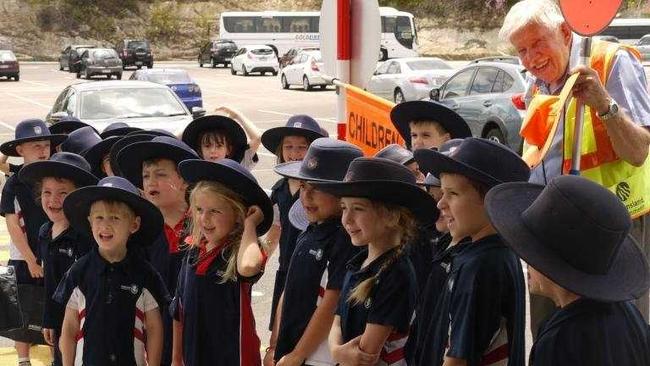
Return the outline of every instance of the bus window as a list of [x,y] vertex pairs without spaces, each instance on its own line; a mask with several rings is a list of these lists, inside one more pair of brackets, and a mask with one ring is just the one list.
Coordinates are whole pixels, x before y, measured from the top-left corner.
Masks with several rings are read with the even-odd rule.
[[[318,26],[318,17],[306,16],[288,16],[282,18],[282,32],[289,33],[314,33],[319,31]],[[314,17],[316,21],[313,20]]]
[[223,17],[224,26],[227,32],[234,33],[256,33],[256,21],[260,17]]
[[276,33],[280,32],[281,28],[281,20],[277,18],[261,18],[259,24],[257,28],[258,32],[272,33]]
[[383,16],[382,15],[381,20],[382,33],[394,33],[396,29],[396,21],[397,21],[396,17],[391,17]]
[[410,49],[413,48],[413,44],[414,36],[411,24],[409,17],[403,16],[397,16],[396,21],[395,36],[399,43],[405,47]]

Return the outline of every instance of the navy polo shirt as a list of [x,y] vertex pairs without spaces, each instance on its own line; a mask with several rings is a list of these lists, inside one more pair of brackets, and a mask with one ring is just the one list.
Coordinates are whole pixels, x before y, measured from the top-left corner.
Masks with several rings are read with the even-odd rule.
[[417,233],[418,235],[414,241],[406,246],[406,249],[416,274],[418,289],[418,296],[421,294],[431,271],[431,264],[435,255],[439,249],[438,247],[439,243],[438,239],[440,235],[434,228],[418,227]]
[[298,241],[290,263],[285,286],[281,319],[275,353],[275,359],[278,360],[293,350],[304,333],[311,318],[326,290],[341,290],[346,272],[346,263],[360,250],[353,246],[349,236],[341,224],[340,217],[334,217],[320,224],[312,224],[298,237]]
[[[410,323],[415,309],[417,288],[416,275],[408,255],[400,252],[398,248],[393,248],[372,261],[364,267],[361,266],[367,258],[369,252],[365,249],[348,262],[344,286],[337,309],[337,315],[339,315],[343,341],[345,343],[363,334],[368,323],[392,327],[393,329],[382,349],[379,359],[389,365],[403,360],[405,345]],[[376,275],[382,267],[386,267],[381,271],[366,301],[356,305],[348,301],[351,292],[361,282]]]
[[255,322],[251,305],[251,287],[261,277],[262,273],[250,278],[239,276],[237,280],[221,283],[222,276],[226,269],[229,256],[229,249],[217,248],[208,253],[203,253],[197,246],[187,250],[180,272],[175,296],[170,310],[176,320],[182,323],[183,360],[185,366],[225,365],[232,366],[249,366],[261,364],[259,349],[261,344],[255,329]]
[[469,365],[490,365],[505,361],[509,366],[524,365],[525,296],[523,275],[520,260],[502,241],[498,235],[491,235],[474,242],[460,243],[448,250],[449,257],[440,264],[449,269],[446,279],[443,273],[432,287],[442,287],[428,320],[423,320],[419,327],[426,326],[424,332],[420,330],[417,348],[420,353],[411,364],[424,365],[442,365],[445,355],[466,360]]
[[65,312],[65,305],[54,301],[52,298],[58,285],[63,278],[70,267],[80,258],[89,252],[91,248],[95,246],[95,242],[80,234],[70,226],[55,238],[52,238],[52,222],[47,222],[41,227],[39,235],[39,244],[44,268],[45,300],[45,304],[43,318],[43,328],[55,329],[60,332]]
[[0,215],[4,216],[7,214],[17,214],[19,219],[24,222],[24,231],[27,237],[28,243],[35,256],[40,259],[38,248],[38,242],[40,227],[48,220],[41,206],[37,203],[33,192],[33,188],[19,180],[17,174],[15,174],[8,178],[4,185],[0,199]]
[[59,285],[53,297],[56,302],[78,310],[81,327],[77,342],[76,359],[81,358],[84,365],[143,365],[146,333],[144,318],[146,311],[156,308],[163,310],[170,299],[161,277],[149,263],[129,251],[122,261],[115,263],[110,263],[103,259],[96,247],[87,254],[74,263]]
[[583,365],[596,366],[650,366],[650,328],[634,305],[630,302],[608,303],[582,298],[556,311],[540,328],[537,339],[531,351],[529,364],[533,366]]
[[279,266],[276,274],[273,295],[269,329],[272,330],[275,319],[277,304],[284,289],[286,279],[286,275],[290,261],[296,246],[298,235],[302,232],[291,224],[289,218],[289,211],[294,202],[299,199],[299,190],[292,196],[287,178],[282,178],[272,187],[271,200],[273,203],[278,205],[280,216],[281,233],[279,241]]

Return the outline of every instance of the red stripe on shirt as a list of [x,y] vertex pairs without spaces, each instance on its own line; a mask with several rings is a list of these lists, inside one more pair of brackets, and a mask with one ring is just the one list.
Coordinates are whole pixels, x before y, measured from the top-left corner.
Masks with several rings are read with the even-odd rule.
[[261,362],[260,353],[256,351],[259,350],[261,345],[260,341],[256,333],[254,316],[252,312],[250,293],[251,293],[251,284],[246,282],[240,282],[240,346],[239,350],[240,358],[240,366],[260,366]]
[[381,360],[390,365],[391,364],[395,363],[404,359],[405,357],[404,348],[399,348],[389,353],[384,350],[382,350],[382,352],[381,357],[380,355]]
[[495,349],[488,353],[483,356],[479,365],[483,366],[493,364],[503,360],[507,359],[509,355],[509,346],[507,343]]
[[146,338],[145,334],[141,331],[135,328],[133,330],[134,339],[135,338],[139,340],[143,343],[146,343]]

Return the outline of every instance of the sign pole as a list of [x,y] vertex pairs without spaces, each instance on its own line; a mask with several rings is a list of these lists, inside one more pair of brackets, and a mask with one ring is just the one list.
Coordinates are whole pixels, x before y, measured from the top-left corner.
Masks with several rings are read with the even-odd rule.
[[[337,0],[337,56],[336,69],[337,79],[341,82],[346,84],[350,82],[351,35],[350,33],[351,23],[351,11],[350,0]],[[338,123],[337,128],[338,139],[345,140],[347,122],[346,105],[346,93],[345,89],[337,85],[337,119]]]
[[[580,174],[580,162],[583,131],[583,123],[585,107],[583,103],[577,103],[574,131],[574,137],[572,151],[572,163],[569,174],[579,176]],[[588,65],[591,51],[591,37],[586,37],[582,39],[580,53],[580,66]]]

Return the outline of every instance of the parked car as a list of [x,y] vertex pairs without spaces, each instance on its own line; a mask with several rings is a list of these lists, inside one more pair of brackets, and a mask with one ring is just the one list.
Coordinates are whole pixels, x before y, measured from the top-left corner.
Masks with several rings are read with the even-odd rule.
[[253,45],[240,48],[231,61],[231,74],[235,75],[237,72],[241,72],[244,76],[248,76],[249,74],[258,72],[262,75],[269,72],[274,76],[278,74],[279,66],[277,57],[274,50],[270,47],[265,45]]
[[635,46],[641,54],[642,60],[645,61],[649,61],[650,59],[650,34],[648,34],[646,35],[639,39]]
[[292,85],[302,85],[303,89],[306,91],[312,90],[314,86],[320,86],[321,89],[325,89],[329,83],[322,78],[320,70],[323,66],[321,51],[301,51],[294,59],[293,61],[281,70],[281,84],[283,89],[287,89]]
[[450,76],[454,73],[453,68],[442,59],[429,57],[415,57],[411,58],[391,59],[380,64],[369,81],[366,90],[380,97],[399,103],[404,101],[419,100],[428,96],[431,89],[440,86]]
[[0,77],[6,77],[8,80],[12,78],[16,81],[19,81],[20,77],[20,72],[19,63],[15,56],[13,52],[9,50],[0,50]]
[[205,64],[210,64],[215,69],[219,63],[226,67],[229,65],[238,48],[233,41],[225,40],[214,40],[207,43],[199,50],[198,61],[200,68]]
[[129,66],[134,66],[141,70],[143,65],[153,69],[154,58],[149,41],[145,40],[126,39],[119,42],[115,47],[115,49],[122,61],[122,65],[124,69]]
[[308,47],[304,48],[295,47],[290,49],[283,55],[279,57],[279,66],[281,70],[283,68],[290,64],[301,51],[319,51],[319,48],[312,48]]
[[500,62],[513,64],[517,65],[521,64],[521,62],[519,58],[514,56],[502,55],[500,56],[489,56],[480,58],[470,61],[470,63],[489,62]]
[[472,136],[487,138],[504,144],[516,151],[521,152],[522,141],[519,133],[525,112],[525,105],[523,97],[525,89],[525,70],[522,66],[498,62],[482,62],[468,65],[462,68],[452,76],[440,87],[432,89],[430,95],[431,99],[444,104],[454,110],[466,120],[472,132]]
[[619,39],[615,36],[609,35],[599,35],[593,37],[598,40],[606,41],[614,43],[620,43]]
[[95,48],[97,46],[88,44],[89,45],[70,45],[63,49],[59,57],[59,70],[62,71],[67,68],[69,72],[78,72],[80,57],[86,49]]
[[180,69],[143,69],[135,71],[131,76],[129,80],[135,80],[148,81],[160,84],[167,85],[183,102],[190,111],[194,107],[203,107],[201,90],[197,83],[191,78],[186,70]]
[[120,81],[122,77],[122,62],[117,54],[115,50],[106,48],[94,48],[86,50],[81,56],[81,59],[76,76],[79,79],[82,75],[86,80],[97,75],[103,75],[110,79],[113,75]]
[[194,118],[205,114],[205,110],[195,107],[191,113],[177,95],[168,86],[145,81],[116,81],[101,81],[90,83],[78,83],[68,86],[60,93],[46,118],[47,122],[55,125],[63,116],[75,116],[100,131],[104,129],[110,123],[119,121],[127,123],[131,126],[146,129],[161,128],[174,133],[180,133]]

